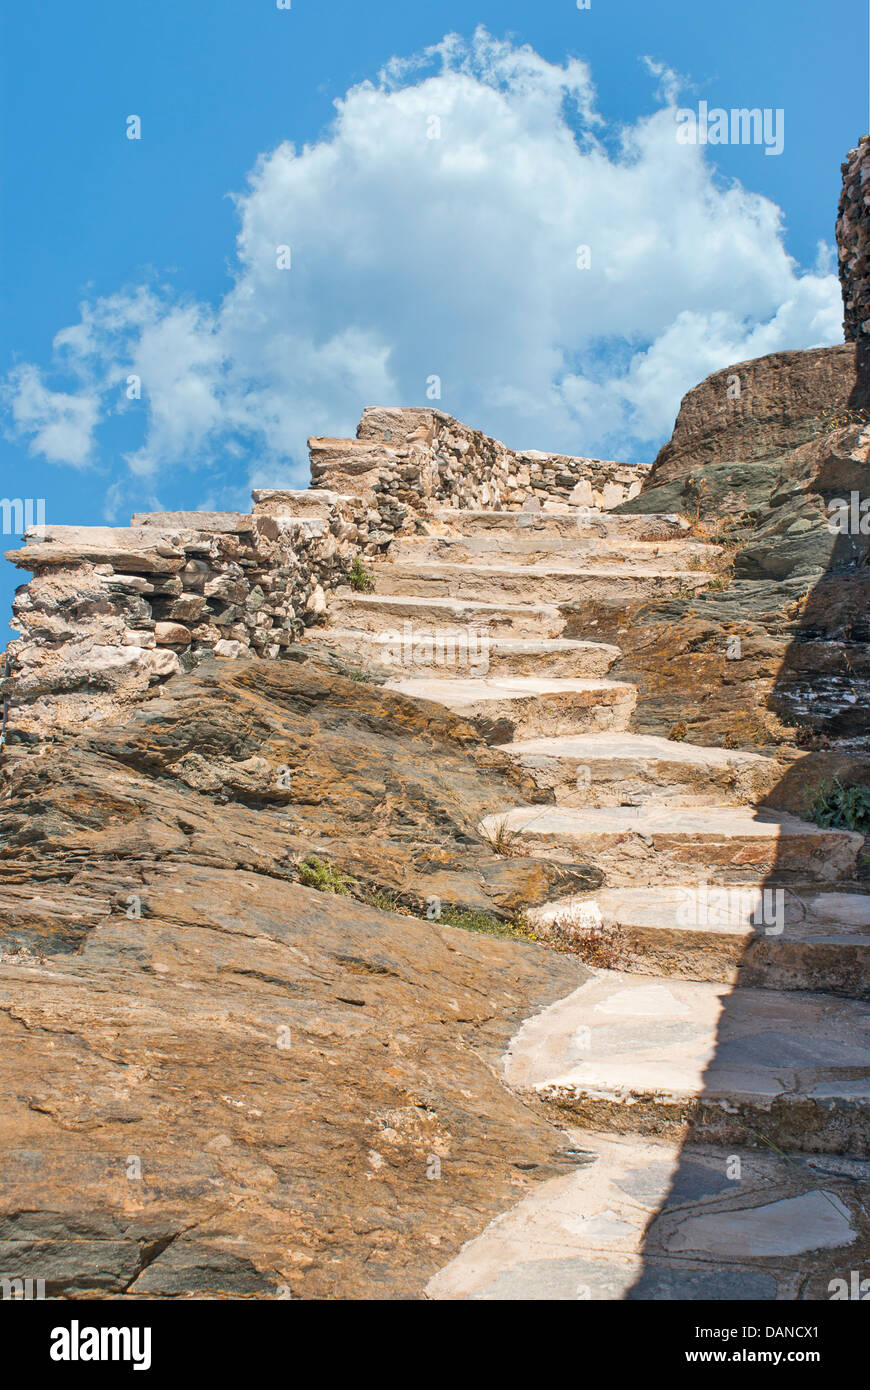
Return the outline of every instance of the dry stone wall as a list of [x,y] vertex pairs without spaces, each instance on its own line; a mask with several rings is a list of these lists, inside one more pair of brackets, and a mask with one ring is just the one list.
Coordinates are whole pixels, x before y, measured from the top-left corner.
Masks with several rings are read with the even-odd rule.
[[312,438],[309,442],[313,487],[358,492],[371,498],[389,533],[407,524],[409,514],[426,515],[433,507],[517,510],[541,505],[542,509],[578,505],[611,509],[639,493],[648,470],[646,466],[533,451],[514,451],[436,409],[377,408],[364,411],[355,439]]
[[6,557],[34,576],[15,595],[12,627],[21,634],[8,648],[12,672],[0,685],[13,710],[10,737],[38,736],[106,717],[159,682],[209,656],[279,658],[306,628],[324,619],[328,591],[346,581],[352,558],[385,552],[395,536],[440,527],[430,514],[440,506],[545,507],[572,502],[610,507],[641,487],[641,473],[625,465],[541,454],[514,454],[501,444],[439,412],[371,409],[364,413],[356,441],[310,440],[313,487],[306,491],[268,489],[254,492],[252,513],[173,512],[136,514],[128,528],[41,525],[27,532],[23,546]]
[[13,626],[23,635],[9,647],[13,670],[5,689],[18,707],[12,728],[42,730],[105,716],[150,685],[195,664],[206,655],[278,657],[326,608],[325,591],[345,575],[347,558],[358,551],[362,502],[322,495],[317,507],[300,516],[259,513],[157,513],[135,515],[129,528],[47,526],[43,535],[7,557],[35,576],[19,590],[13,604]]

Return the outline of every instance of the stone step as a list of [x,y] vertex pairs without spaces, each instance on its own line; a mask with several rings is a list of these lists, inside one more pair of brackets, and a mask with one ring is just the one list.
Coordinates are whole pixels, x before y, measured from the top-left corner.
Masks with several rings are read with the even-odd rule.
[[473,723],[490,744],[505,742],[516,733],[557,733],[580,727],[598,729],[627,727],[636,702],[636,690],[633,685],[603,680],[549,680],[518,677],[500,680],[399,679],[388,682],[386,688],[417,699],[428,700],[441,704]]
[[25,538],[28,544],[45,545],[55,544],[65,550],[77,550],[94,554],[116,550],[145,550],[160,545],[171,549],[178,548],[192,536],[194,528],[190,526],[135,525],[128,527],[53,525],[47,525],[40,530],[33,528],[26,533]]
[[683,517],[668,514],[622,515],[579,507],[536,512],[451,509],[436,509],[432,514],[432,522],[451,528],[457,535],[474,536],[498,532],[525,530],[542,535],[567,536],[585,535],[643,540],[663,540],[686,538],[691,530],[689,524]]
[[605,873],[608,886],[633,886],[639,883],[678,884],[703,876],[717,883],[752,883],[773,877],[778,885],[852,880],[864,837],[848,831],[823,829],[787,814],[736,807],[673,807],[652,805],[639,808],[616,807],[589,809],[522,807],[491,815],[481,823],[481,832],[491,840],[499,830],[502,843],[507,837],[515,849],[556,859],[569,855],[593,862]]
[[587,531],[571,537],[519,528],[515,532],[499,531],[477,536],[418,536],[397,538],[390,546],[389,561],[407,565],[418,562],[483,563],[490,557],[504,557],[516,564],[545,564],[551,568],[581,566],[589,562],[608,565],[627,563],[653,570],[687,569],[691,560],[699,567],[711,564],[721,552],[720,546],[685,539],[648,541],[616,536],[602,538]]
[[728,985],[604,971],[524,1025],[511,1042],[505,1064],[506,1083],[589,1129],[688,1139],[695,1142],[754,1147],[766,1144],[808,1152],[866,1155],[870,1141],[870,1009],[861,1002],[824,995],[743,988],[731,991]]
[[491,638],[499,634],[535,639],[559,637],[566,621],[555,605],[492,603],[436,597],[357,593],[346,586],[329,593],[328,612],[332,624],[339,630],[350,627],[377,633],[395,630],[406,620],[420,625],[454,628],[458,625],[488,630]]
[[870,1000],[870,894],[800,890],[763,884],[713,885],[700,881],[693,884],[606,889],[533,908],[527,913],[540,937],[570,944],[589,933],[601,931],[619,951],[619,967],[628,971],[781,990],[820,990]]
[[673,569],[655,571],[630,564],[556,569],[549,566],[486,565],[454,564],[443,562],[408,564],[387,562],[371,565],[377,592],[382,595],[437,596],[493,602],[522,600],[559,605],[579,603],[616,602],[625,603],[690,593],[707,587],[714,577],[711,572]]
[[659,737],[625,733],[617,734],[592,734],[520,741],[503,746],[506,754],[529,774],[540,791],[552,792],[558,806],[641,806],[652,801],[678,803],[682,805],[714,805],[754,803],[769,793],[783,777],[783,768],[776,760],[746,752],[698,746]]
[[212,533],[235,534],[244,534],[252,531],[254,519],[250,513],[217,512],[213,511],[178,511],[174,512],[147,512],[134,514],[131,519],[131,527],[149,527],[163,530],[204,531]]
[[409,677],[420,672],[483,675],[544,677],[548,678],[603,678],[621,654],[616,646],[560,638],[542,639],[489,636],[487,628],[424,626],[406,622],[396,627],[377,632],[329,627],[328,643],[354,653],[373,664],[394,672],[403,670]]
[[758,1301],[828,1300],[834,1288],[849,1290],[862,1277],[851,1273],[869,1238],[870,1161],[829,1155],[783,1154],[740,1147],[736,1152],[652,1137],[609,1134],[571,1127],[564,1132],[563,1157],[575,1167],[563,1175],[533,1184],[520,1201],[491,1223],[430,1280],[425,1292],[430,1300],[519,1301]]
[[119,574],[171,574],[182,568],[187,557],[181,546],[187,539],[192,540],[192,534],[185,538],[172,537],[168,540],[165,532],[159,533],[159,539],[143,536],[141,532],[134,537],[126,537],[122,543],[116,544],[109,538],[101,537],[73,542],[59,539],[42,541],[30,540],[24,547],[5,552],[5,558],[11,563],[25,570],[39,571],[44,569],[61,568],[83,564],[106,564]]

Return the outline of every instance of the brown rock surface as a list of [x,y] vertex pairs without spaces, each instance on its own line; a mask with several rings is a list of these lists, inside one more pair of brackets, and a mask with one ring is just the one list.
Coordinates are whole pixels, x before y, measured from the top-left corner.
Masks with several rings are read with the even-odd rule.
[[[621,513],[674,511],[692,521],[692,535],[725,543],[732,561],[715,585],[701,594],[617,609],[602,604],[591,617],[595,634],[622,647],[623,659],[610,671],[613,679],[636,682],[640,691],[634,726],[639,733],[680,734],[695,743],[717,743],[758,750],[784,743],[787,761],[796,757],[795,741],[816,751],[799,776],[792,770],[777,793],[779,806],[806,809],[808,793],[831,768],[828,741],[846,738],[852,747],[837,754],[840,772],[853,754],[850,776],[867,779],[866,747],[870,729],[870,630],[867,625],[870,540],[859,532],[834,533],[829,508],[836,499],[870,498],[870,436],[855,400],[854,346],[773,355],[714,374],[685,396],[672,440],[660,453],[641,496],[617,509]],[[579,611],[564,635],[590,635],[589,615]],[[742,381],[740,400],[727,398],[727,381],[734,374]]]
[[761,463],[776,459],[812,439],[819,431],[820,415],[826,408],[834,413],[848,406],[855,384],[855,348],[846,343],[839,347],[777,353],[737,364],[709,376],[684,396],[672,437],[659,452],[644,488],[644,492],[711,464],[724,462]]
[[870,198],[867,191],[867,183],[870,178],[870,137],[864,135],[841,166],[843,181],[836,228],[840,277],[844,304],[844,332],[847,342],[855,343],[859,369],[861,398],[865,405],[870,397],[870,276],[868,272],[868,249],[870,245]]
[[539,1179],[557,1173],[554,1133],[502,1087],[495,1070],[496,1058],[519,1019],[579,984],[583,968],[544,949],[411,920],[253,873],[168,861],[141,870],[141,919],[116,911],[91,930],[80,952],[39,961],[6,956],[0,964],[0,1028],[4,1058],[0,1115],[0,1266],[19,1277],[45,1278],[48,1295],[198,1296],[409,1297],[471,1236]]
[[517,801],[516,774],[457,717],[354,679],[332,657],[299,649],[296,661],[205,665],[144,700],[125,726],[4,750],[0,810],[0,1036],[0,1266],[15,1277],[45,1278],[48,1292],[62,1296],[413,1297],[461,1245],[542,1176],[559,1172],[558,1135],[500,1084],[496,1059],[521,1019],[574,988],[586,974],[574,959],[522,941],[463,931],[298,885],[298,862],[312,851],[417,905],[432,897],[505,916],[514,905],[553,897],[554,885],[590,886],[598,877],[536,861],[495,857],[473,828],[480,812]]

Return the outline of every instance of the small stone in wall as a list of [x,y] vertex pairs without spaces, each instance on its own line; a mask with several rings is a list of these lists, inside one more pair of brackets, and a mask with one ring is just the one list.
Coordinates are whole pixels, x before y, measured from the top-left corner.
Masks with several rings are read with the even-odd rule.
[[244,602],[248,595],[248,585],[228,574],[220,574],[206,583],[204,587],[204,594],[206,598],[218,598],[232,604],[239,604]]
[[154,648],[156,645],[156,639],[153,632],[136,629],[128,629],[123,633],[122,640],[122,646],[137,646],[143,648]]
[[241,642],[234,640],[221,639],[215,644],[214,651],[215,655],[222,658],[233,659],[240,657],[245,653],[246,649]]
[[164,679],[181,671],[181,664],[177,655],[174,651],[166,649],[156,650],[142,651],[142,665],[147,668],[152,678]]
[[187,592],[183,592],[171,603],[170,614],[171,619],[182,622],[198,621],[206,606],[206,598],[202,595]]
[[325,593],[321,585],[317,584],[306,601],[306,610],[318,614],[325,613],[327,605]]
[[605,510],[609,510],[619,505],[624,500],[624,490],[621,484],[613,483],[606,483],[603,489],[602,496],[602,506]]
[[594,500],[594,496],[592,487],[590,482],[584,479],[579,481],[573,489],[568,499],[570,505],[585,506],[592,507]]
[[191,638],[190,630],[183,624],[176,622],[164,622],[156,622],[154,635],[158,646],[185,646],[189,645]]

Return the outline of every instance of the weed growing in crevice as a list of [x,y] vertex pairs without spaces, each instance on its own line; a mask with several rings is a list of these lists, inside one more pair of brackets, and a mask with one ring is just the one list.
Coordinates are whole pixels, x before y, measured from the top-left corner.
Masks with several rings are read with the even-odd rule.
[[313,888],[320,891],[348,897],[356,883],[354,879],[338,870],[336,866],[311,854],[299,865],[299,882],[304,886]]
[[843,785],[838,777],[829,784],[821,784],[812,803],[810,813],[812,820],[822,828],[844,829],[870,836],[870,787],[859,784]]
[[375,588],[375,577],[365,566],[360,556],[355,556],[348,571],[348,583],[354,591],[362,593],[372,593]]

